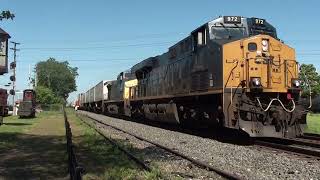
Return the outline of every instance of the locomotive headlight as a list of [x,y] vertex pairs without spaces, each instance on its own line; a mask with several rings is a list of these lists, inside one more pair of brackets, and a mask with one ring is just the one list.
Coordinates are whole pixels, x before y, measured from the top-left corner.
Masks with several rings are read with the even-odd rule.
[[292,79],[291,81],[292,83],[292,87],[299,88],[301,84],[301,83],[299,79]]
[[267,46],[268,44],[267,40],[262,40],[262,44],[263,46]]
[[264,51],[268,51],[269,47],[268,40],[262,40],[262,50]]
[[257,77],[252,77],[251,80],[251,84],[250,82],[251,86],[251,87],[256,88],[261,87],[261,78]]
[[257,79],[257,78],[253,80],[254,87],[255,86],[260,86],[261,84],[260,79]]

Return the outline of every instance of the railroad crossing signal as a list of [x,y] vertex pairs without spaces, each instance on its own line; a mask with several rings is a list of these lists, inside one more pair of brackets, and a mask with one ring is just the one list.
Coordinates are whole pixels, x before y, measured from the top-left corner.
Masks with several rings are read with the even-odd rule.
[[10,80],[13,81],[17,80],[16,79],[14,75],[12,75],[11,77],[10,75]]
[[15,91],[12,89],[9,91],[10,95],[15,95]]
[[16,68],[16,63],[15,62],[11,62],[10,65],[10,69],[12,69]]

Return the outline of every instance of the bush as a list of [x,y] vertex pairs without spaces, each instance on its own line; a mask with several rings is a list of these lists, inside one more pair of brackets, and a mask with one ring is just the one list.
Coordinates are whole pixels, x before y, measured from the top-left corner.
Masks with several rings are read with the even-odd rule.
[[52,91],[52,90],[46,87],[41,86],[37,86],[36,89],[37,98],[37,102],[40,104],[58,104],[63,102],[62,98],[56,96]]
[[39,108],[44,111],[62,111],[62,104],[43,104],[39,105]]

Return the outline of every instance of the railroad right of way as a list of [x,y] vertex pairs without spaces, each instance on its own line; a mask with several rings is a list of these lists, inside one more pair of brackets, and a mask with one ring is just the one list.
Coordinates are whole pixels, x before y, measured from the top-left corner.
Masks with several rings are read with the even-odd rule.
[[271,151],[263,151],[263,150],[250,147],[231,144],[221,142],[211,139],[168,130],[150,126],[138,123],[87,112],[82,111],[78,111],[78,115],[86,116],[116,127],[145,138],[174,150],[215,167],[223,170],[227,172],[231,172],[245,179],[283,179],[287,178],[292,179],[320,179],[320,162],[313,159],[303,159],[293,156],[289,156],[285,153],[274,153]]
[[[177,178],[190,179],[241,179],[241,178],[231,173],[225,172],[219,169],[211,167],[210,165],[202,164],[198,162],[191,161],[182,155],[178,153],[174,150],[170,150],[148,141],[143,138],[139,137],[116,128],[116,127],[108,125],[98,120],[93,119],[86,116],[80,115],[77,117],[86,124],[98,131],[100,135],[104,136],[107,141],[112,141],[116,140],[117,142],[121,141],[126,143],[126,146],[122,147],[122,144],[113,143],[117,148],[123,151],[140,166],[149,171],[154,167],[161,171],[161,175],[162,175],[164,179],[173,179]],[[124,147],[129,147],[133,147],[129,149]]]

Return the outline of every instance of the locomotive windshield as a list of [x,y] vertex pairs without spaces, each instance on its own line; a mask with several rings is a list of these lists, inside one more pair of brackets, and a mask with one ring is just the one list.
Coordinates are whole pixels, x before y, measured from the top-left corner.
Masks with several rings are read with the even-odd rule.
[[216,26],[212,26],[211,31],[211,39],[236,39],[241,38],[247,35],[246,34],[245,28],[241,27],[234,27]]
[[262,34],[268,35],[274,38],[278,39],[277,36],[276,29],[264,19],[256,18],[255,17],[249,18],[245,18],[238,16],[224,16],[223,18],[219,18],[213,21],[209,22],[209,29],[210,39],[215,40],[235,40],[251,36]]
[[269,35],[277,39],[276,29],[271,25],[263,19],[255,18],[250,18],[246,21],[248,22],[249,32],[250,36],[252,36],[260,34],[264,34]]

